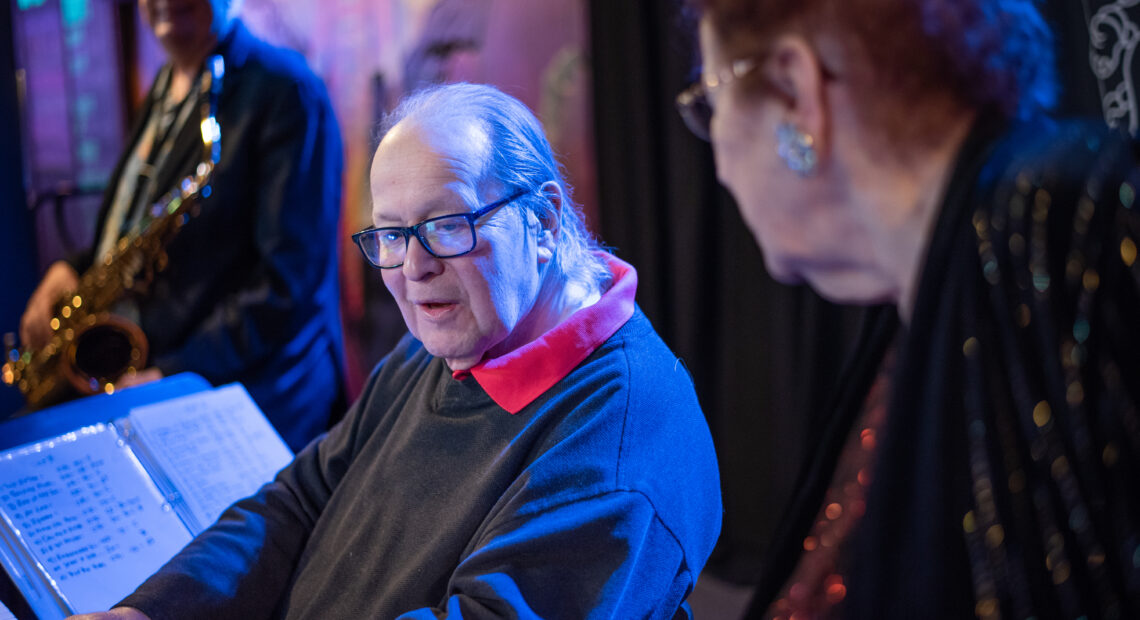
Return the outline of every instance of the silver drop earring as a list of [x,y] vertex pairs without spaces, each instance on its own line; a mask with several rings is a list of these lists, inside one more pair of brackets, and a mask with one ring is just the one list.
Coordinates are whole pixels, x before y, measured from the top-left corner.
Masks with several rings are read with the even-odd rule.
[[815,171],[818,161],[817,153],[814,147],[814,140],[812,136],[800,130],[789,123],[780,123],[777,128],[777,152],[791,170],[804,177],[809,176]]

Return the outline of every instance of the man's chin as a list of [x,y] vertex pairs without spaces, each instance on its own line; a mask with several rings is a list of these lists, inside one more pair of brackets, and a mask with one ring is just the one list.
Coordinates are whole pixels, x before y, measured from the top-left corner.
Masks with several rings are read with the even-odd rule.
[[443,359],[447,364],[450,370],[455,371],[467,370],[476,365],[482,358],[482,354],[477,354],[464,347],[456,347],[453,342],[441,342],[433,341],[430,337],[422,341],[425,349],[433,356]]
[[444,355],[436,355],[444,360],[450,370],[454,372],[462,371],[466,371],[477,365],[483,359],[480,357],[467,356],[457,357],[451,357]]

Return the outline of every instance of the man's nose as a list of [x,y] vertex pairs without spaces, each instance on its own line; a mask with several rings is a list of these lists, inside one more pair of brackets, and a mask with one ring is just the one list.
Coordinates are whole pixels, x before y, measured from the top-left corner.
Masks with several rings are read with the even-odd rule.
[[438,273],[442,270],[442,260],[431,254],[416,235],[409,235],[408,244],[402,268],[406,278],[413,281],[422,280]]

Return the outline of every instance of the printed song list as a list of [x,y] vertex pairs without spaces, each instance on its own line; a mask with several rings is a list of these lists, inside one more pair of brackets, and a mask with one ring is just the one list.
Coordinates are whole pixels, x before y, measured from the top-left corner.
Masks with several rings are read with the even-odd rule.
[[0,455],[0,510],[76,613],[106,609],[131,591],[190,540],[190,535],[112,428],[100,424],[38,445]]
[[144,437],[162,468],[178,488],[198,523],[197,527],[204,528],[213,523],[230,504],[255,492],[291,460],[292,454],[241,386],[233,385],[133,409],[130,416],[137,432]]

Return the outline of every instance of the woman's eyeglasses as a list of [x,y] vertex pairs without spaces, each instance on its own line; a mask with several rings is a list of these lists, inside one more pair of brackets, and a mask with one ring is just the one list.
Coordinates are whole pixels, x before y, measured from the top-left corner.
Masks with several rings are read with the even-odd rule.
[[679,113],[686,125],[695,135],[708,142],[710,134],[710,126],[713,110],[710,100],[710,94],[731,82],[741,79],[756,69],[758,64],[755,58],[743,58],[735,61],[727,68],[715,74],[706,74],[678,95],[675,102]]

